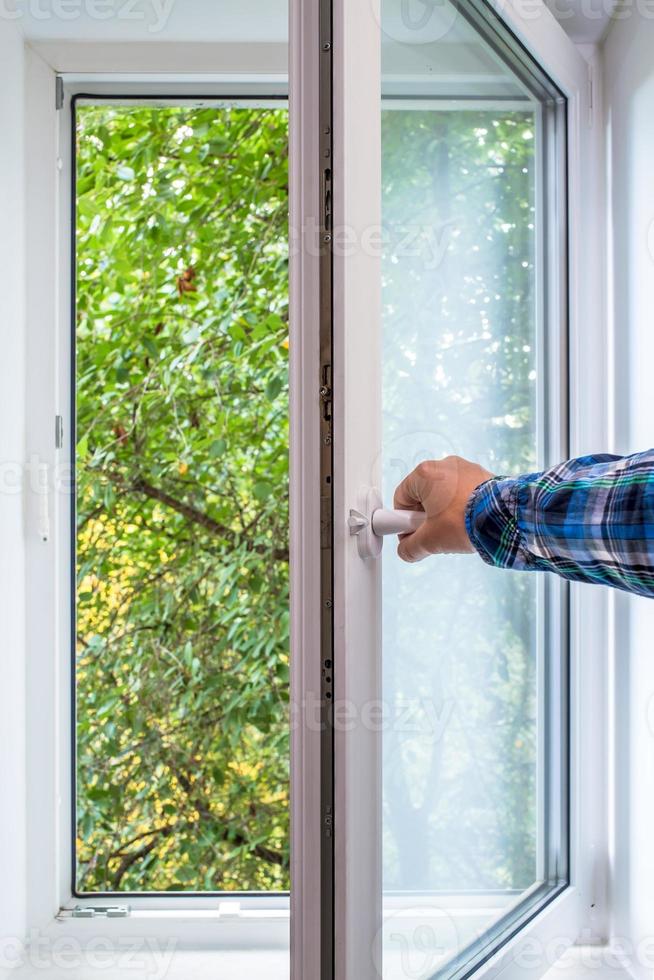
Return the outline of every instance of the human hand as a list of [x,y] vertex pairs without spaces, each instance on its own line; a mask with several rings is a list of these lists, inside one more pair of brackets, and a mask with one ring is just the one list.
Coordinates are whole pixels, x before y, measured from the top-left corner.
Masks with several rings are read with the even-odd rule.
[[465,527],[465,509],[472,492],[482,483],[491,478],[492,474],[479,465],[455,456],[449,456],[439,461],[426,461],[418,465],[398,486],[394,495],[394,508],[426,512],[427,518],[415,532],[401,536],[398,547],[398,555],[407,562],[419,561],[432,554],[469,553],[474,551]]

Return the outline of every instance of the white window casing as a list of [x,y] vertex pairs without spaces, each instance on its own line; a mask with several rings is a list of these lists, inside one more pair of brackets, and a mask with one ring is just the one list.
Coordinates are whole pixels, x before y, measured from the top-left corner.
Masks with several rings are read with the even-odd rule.
[[[48,465],[51,532],[47,543],[38,539],[38,523],[29,514],[27,682],[28,702],[28,925],[59,936],[134,935],[174,935],[188,948],[220,948],[234,942],[282,948],[287,941],[288,917],[283,901],[241,901],[237,916],[213,899],[128,899],[135,912],[129,919],[93,920],[56,919],[60,910],[78,904],[70,891],[70,686],[68,682],[71,575],[69,551],[69,494],[53,490],[55,477],[66,485],[73,447],[54,448],[55,415],[69,419],[71,396],[68,360],[70,320],[70,96],[76,91],[155,91],[169,95],[198,88],[192,45],[173,46],[175,74],[165,77],[154,53],[134,47],[55,44],[27,50],[27,273],[35,287],[28,305],[28,454]],[[320,685],[319,467],[318,460],[318,258],[307,236],[313,234],[320,198],[317,70],[312,45],[318,30],[318,0],[292,0],[290,85],[291,177],[291,449],[292,699],[295,713],[292,737],[292,959],[294,980],[317,980],[321,913],[315,858],[320,846],[320,735],[310,721]],[[477,972],[478,977],[524,978],[543,974],[559,946],[583,934],[602,939],[606,928],[606,734],[607,590],[571,587],[571,886]],[[602,154],[599,98],[589,107],[588,66],[544,6],[532,17],[522,3],[497,0],[496,9],[568,97],[569,275],[569,389],[571,454],[602,449],[608,442],[604,308],[597,270],[603,268]],[[361,570],[345,532],[345,516],[359,483],[370,478],[353,465],[379,415],[374,376],[368,382],[358,431],[350,407],[361,395],[360,362],[374,363],[374,321],[379,311],[379,296],[356,291],[370,257],[360,255],[336,267],[335,352],[335,427],[336,697],[357,702],[369,696],[378,662],[375,569]],[[354,785],[367,780],[370,804],[379,799],[375,740],[369,733],[339,734],[336,744],[336,959],[338,980],[367,980],[379,917],[375,871],[361,878],[356,867],[373,869],[379,811],[348,810]],[[336,219],[353,226],[381,198],[374,180],[347,160],[348,142],[379,125],[346,98],[356,83],[377,88],[376,72],[367,78],[361,68],[376,58],[371,4],[344,7],[345,0],[335,0],[335,111],[339,121],[334,164],[348,174]],[[203,93],[237,91],[236,61],[222,79],[210,74],[208,62],[200,65]],[[274,57],[258,84],[275,87],[287,84]],[[59,113],[54,109],[55,68],[66,76],[66,103]],[[370,325],[370,336],[339,333],[347,315]],[[140,57],[148,57],[151,76],[139,75]],[[360,77],[355,76],[351,45],[356,45]],[[530,942],[541,952],[539,961],[529,960]]]

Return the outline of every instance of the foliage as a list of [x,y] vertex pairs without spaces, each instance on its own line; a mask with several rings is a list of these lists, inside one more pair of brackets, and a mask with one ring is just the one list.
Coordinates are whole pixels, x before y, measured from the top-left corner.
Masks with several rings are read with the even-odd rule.
[[[454,453],[482,462],[494,473],[518,473],[534,470],[543,434],[537,424],[536,394],[541,366],[536,344],[534,134],[533,113],[487,108],[386,110],[383,115],[383,304],[384,495],[389,499],[398,480],[422,459]],[[447,890],[526,889],[537,877],[537,582],[530,576],[499,572],[467,557],[444,557],[407,568],[388,549],[383,564],[384,699],[405,726],[389,726],[384,733],[384,877],[388,889]]]
[[77,723],[78,889],[82,891],[282,889],[288,887],[288,670],[287,111],[239,107],[81,106],[78,111],[77,221],[77,420],[78,584]]
[[[78,886],[83,890],[210,890],[288,887],[287,260],[287,121],[285,111],[237,108],[87,107],[79,111],[78,222]],[[537,391],[533,115],[511,110],[393,110],[383,113],[383,312],[384,496],[420,458],[454,451],[481,460],[494,472],[521,472],[537,462],[536,395]],[[386,886],[395,889],[521,889],[532,883],[536,867],[537,718],[536,593],[535,582],[452,557],[410,569],[393,562],[388,544],[384,561],[384,695],[393,705],[431,705],[430,733],[392,728],[384,734],[384,853]]]

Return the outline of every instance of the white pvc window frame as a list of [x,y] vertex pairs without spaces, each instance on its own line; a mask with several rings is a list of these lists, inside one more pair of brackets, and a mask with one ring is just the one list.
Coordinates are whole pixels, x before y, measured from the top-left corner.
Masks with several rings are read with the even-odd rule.
[[[31,800],[29,810],[28,923],[57,939],[67,937],[84,943],[99,937],[116,943],[147,935],[165,944],[172,935],[179,949],[248,949],[289,950],[289,895],[285,893],[233,893],[78,896],[73,893],[72,814],[72,764],[71,609],[75,599],[75,575],[71,560],[71,523],[70,478],[72,471],[71,387],[72,209],[72,99],[82,94],[114,101],[142,96],[148,101],[232,104],[241,96],[248,97],[248,104],[277,105],[289,95],[285,51],[264,52],[265,73],[256,72],[257,56],[252,46],[241,46],[242,72],[194,73],[194,45],[180,45],[179,66],[187,72],[140,74],[138,50],[132,51],[134,73],[110,70],[119,47],[100,45],[98,73],[58,72],[38,54],[27,51],[28,143],[32,186],[39,189],[28,209],[28,245],[40,263],[41,289],[34,295],[27,326],[34,348],[33,370],[40,380],[29,405],[30,442],[48,469],[49,539],[29,558],[28,583],[34,620],[28,648],[28,762]],[[75,906],[103,907],[129,905],[128,918],[77,919],[71,915]],[[57,65],[67,58],[67,46],[46,49]],[[55,416],[63,417],[63,444],[55,449]],[[55,110],[56,77],[63,83],[63,105]],[[143,59],[153,61],[151,50],[144,50]],[[80,58],[76,46],[72,66]]]
[[[320,687],[319,582],[320,519],[317,431],[319,412],[315,391],[318,356],[318,264],[314,249],[304,246],[305,220],[315,220],[320,196],[318,158],[317,0],[291,0],[290,98],[291,108],[291,404],[292,700],[295,710],[292,745],[292,832],[291,951],[293,980],[318,979],[322,904],[314,859],[322,836],[319,781],[320,737],[311,719]],[[28,925],[58,937],[127,939],[131,936],[178,937],[179,947],[220,949],[240,940],[252,948],[286,942],[287,911],[252,909],[252,916],[224,917],[212,902],[191,899],[153,900],[151,909],[137,910],[130,919],[56,921],[60,909],[71,904],[69,867],[61,859],[60,838],[69,833],[61,809],[61,764],[69,743],[69,710],[54,654],[69,608],[60,602],[60,583],[70,572],[56,518],[57,496],[51,485],[47,495],[53,527],[48,545],[36,539],[28,546],[27,749],[28,795]],[[122,82],[184,82],[203,89],[220,57],[220,46],[205,46],[199,60],[193,45],[108,45],[56,43],[35,44],[26,50],[27,101],[27,243],[31,280],[27,310],[29,402],[26,435],[27,458],[34,454],[65,479],[65,456],[54,450],[54,415],[68,412],[67,390],[60,368],[61,344],[58,321],[68,330],[68,257],[59,232],[68,212],[61,194],[65,161],[54,104],[56,70],[74,80]],[[570,454],[594,451],[608,443],[604,304],[598,284],[603,268],[603,143],[597,76],[593,101],[589,67],[545,7],[513,0],[493,0],[494,6],[569,97],[568,136],[570,315]],[[606,691],[607,603],[605,589],[571,587],[571,886],[475,975],[523,979],[541,975],[585,929],[587,939],[607,935],[604,856],[608,853],[606,815]],[[347,892],[337,922],[339,951],[338,980],[365,980],[351,965],[358,941],[356,908]],[[253,52],[247,46],[230,56],[230,82],[238,81]],[[279,81],[285,70],[278,52],[270,52],[266,64],[266,79]],[[342,887],[347,849],[358,845],[340,825]],[[353,746],[339,746],[348,768],[354,763]]]

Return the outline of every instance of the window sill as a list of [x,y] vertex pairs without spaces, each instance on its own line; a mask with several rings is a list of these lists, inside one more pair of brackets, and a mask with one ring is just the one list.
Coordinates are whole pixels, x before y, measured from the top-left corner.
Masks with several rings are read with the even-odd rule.
[[8,972],[12,980],[35,980],[39,978],[50,980],[88,980],[97,974],[98,978],[111,976],[111,980],[185,980],[192,976],[195,980],[215,980],[219,974],[221,980],[289,980],[290,960],[288,950],[266,950],[176,951],[163,948],[153,951],[146,948],[139,951],[128,949],[126,944],[121,944],[121,949],[111,950],[98,946],[91,954],[74,951],[72,944],[58,950],[53,946],[49,951],[38,956],[27,953],[23,967]]
[[[290,941],[290,918],[288,909],[245,909],[229,914],[217,909],[189,909],[185,911],[178,909],[133,909],[128,917],[107,918],[103,916],[92,918],[77,918],[65,913],[56,918],[44,931],[35,933],[36,948],[43,951],[44,966],[48,966],[48,958],[52,959],[59,948],[77,950],[78,958],[86,963],[88,950],[100,949],[100,959],[109,951],[129,948],[140,951],[142,956],[161,953],[216,955],[228,954],[257,955],[261,953],[288,956]],[[19,959],[19,963],[31,964],[34,958],[28,950]],[[0,965],[0,979],[2,970],[15,955],[12,950]]]
[[[219,969],[220,980],[264,980],[288,980],[290,967],[288,950],[277,949],[197,951],[129,949],[125,946],[113,951],[98,946],[91,954],[76,955],[72,945],[51,948],[50,953],[28,954],[24,966],[10,972],[11,980],[36,980],[41,977],[50,980],[90,980],[95,974],[106,977],[110,968],[111,980],[185,980],[191,976],[196,980],[214,980]],[[630,973],[619,965],[619,956],[607,946],[582,946],[570,948],[545,975],[543,980],[628,980]]]
[[629,971],[625,958],[609,946],[574,946],[567,950],[542,978],[542,980],[585,980],[585,978],[596,980],[632,980],[632,975]]

